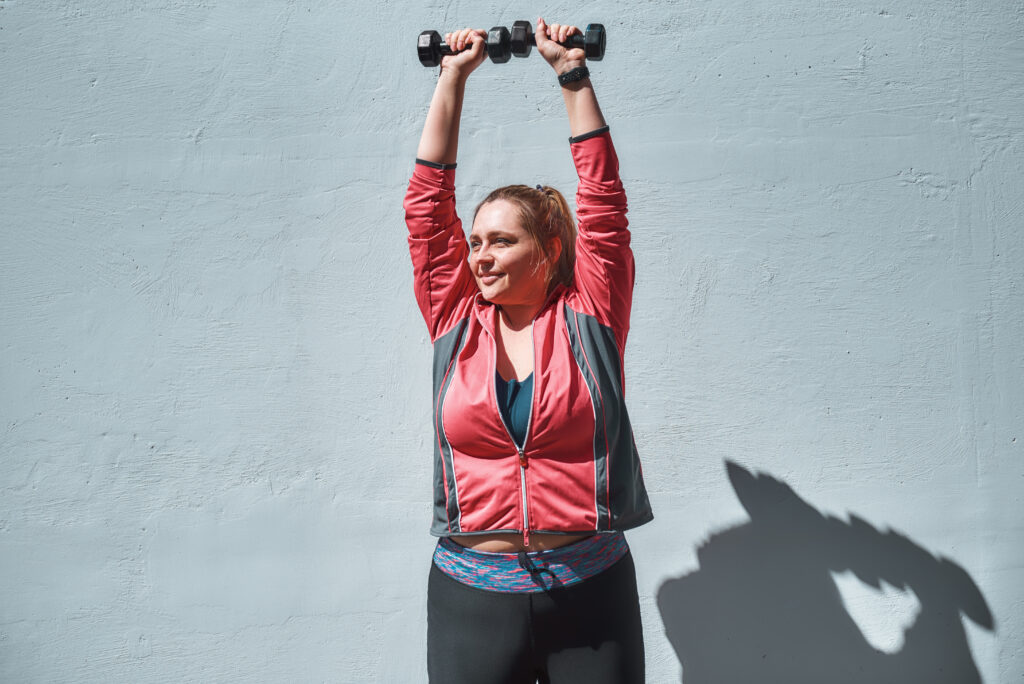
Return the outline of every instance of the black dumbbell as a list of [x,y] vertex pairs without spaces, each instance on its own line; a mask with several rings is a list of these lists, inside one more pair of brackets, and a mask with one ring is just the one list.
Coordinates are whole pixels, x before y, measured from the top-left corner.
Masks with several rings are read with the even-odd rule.
[[[419,35],[417,47],[418,55],[421,64],[428,67],[438,66],[443,56],[457,54],[454,50],[443,41],[441,35],[436,31],[424,31]],[[494,63],[504,63],[508,61],[511,55],[511,35],[506,27],[494,27],[487,34],[485,46],[488,55]]]
[[[585,55],[588,60],[599,61],[603,58],[606,44],[606,33],[603,24],[589,24],[583,34],[572,35],[565,43],[561,43],[564,47],[584,49]],[[510,45],[511,53],[518,57],[526,57],[530,55],[532,47],[536,45],[532,24],[527,21],[515,21],[512,26],[510,34]]]

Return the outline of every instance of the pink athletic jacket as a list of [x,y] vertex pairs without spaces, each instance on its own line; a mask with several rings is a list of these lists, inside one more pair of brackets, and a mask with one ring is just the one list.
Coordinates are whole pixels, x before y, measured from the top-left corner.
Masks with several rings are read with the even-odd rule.
[[535,359],[533,400],[524,448],[520,452],[506,428],[498,408],[495,385],[497,308],[481,297],[468,267],[469,245],[455,209],[453,168],[418,160],[404,201],[416,297],[433,340],[434,455],[434,517],[431,532],[436,535],[511,532],[522,534],[527,545],[530,533],[586,533],[619,531],[642,525],[653,518],[624,400],[623,353],[628,331],[635,269],[626,218],[626,199],[618,174],[618,162],[607,127],[569,140],[578,175],[577,208],[579,230],[573,286],[554,290],[532,324]]

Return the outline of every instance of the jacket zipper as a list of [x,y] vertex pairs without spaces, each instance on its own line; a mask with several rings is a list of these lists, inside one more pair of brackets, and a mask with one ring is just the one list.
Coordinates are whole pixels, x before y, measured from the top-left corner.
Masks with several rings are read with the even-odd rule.
[[[534,371],[533,392],[531,392],[530,411],[522,446],[518,445],[501,411],[492,379],[492,394],[495,398],[495,406],[498,410],[499,416],[511,441],[516,448],[519,461],[523,531],[523,539],[524,547],[529,547],[529,519],[527,495],[526,472],[528,465],[528,461],[525,455],[525,447],[531,426],[535,392],[537,385],[537,375],[534,330],[533,323],[531,323],[531,348],[534,358]],[[496,358],[496,341],[495,343],[495,360]]]
[[526,489],[526,471],[528,463],[522,448],[519,448],[520,470],[521,489],[522,495],[523,523],[523,533],[524,547],[529,547],[529,526],[528,507]]

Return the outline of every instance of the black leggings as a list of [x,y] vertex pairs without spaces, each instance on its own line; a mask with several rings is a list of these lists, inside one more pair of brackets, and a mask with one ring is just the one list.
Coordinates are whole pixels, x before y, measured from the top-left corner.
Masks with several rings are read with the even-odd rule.
[[434,684],[641,684],[644,680],[644,649],[635,571],[630,553],[602,573],[576,584],[536,593],[502,593],[473,588],[452,579],[432,564],[428,584],[428,674]]

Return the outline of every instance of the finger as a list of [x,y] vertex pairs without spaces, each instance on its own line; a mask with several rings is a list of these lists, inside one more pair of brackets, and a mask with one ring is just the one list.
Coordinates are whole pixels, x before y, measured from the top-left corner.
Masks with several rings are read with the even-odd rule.
[[537,28],[534,35],[535,41],[537,44],[538,49],[547,41],[549,40],[548,35],[548,25],[544,22],[543,18],[538,17],[537,22]]
[[467,36],[467,47],[475,56],[482,51],[486,41],[486,37],[483,32],[476,30],[471,30]]
[[448,43],[453,52],[458,52],[462,51],[464,47],[463,30],[461,29],[451,32]]

